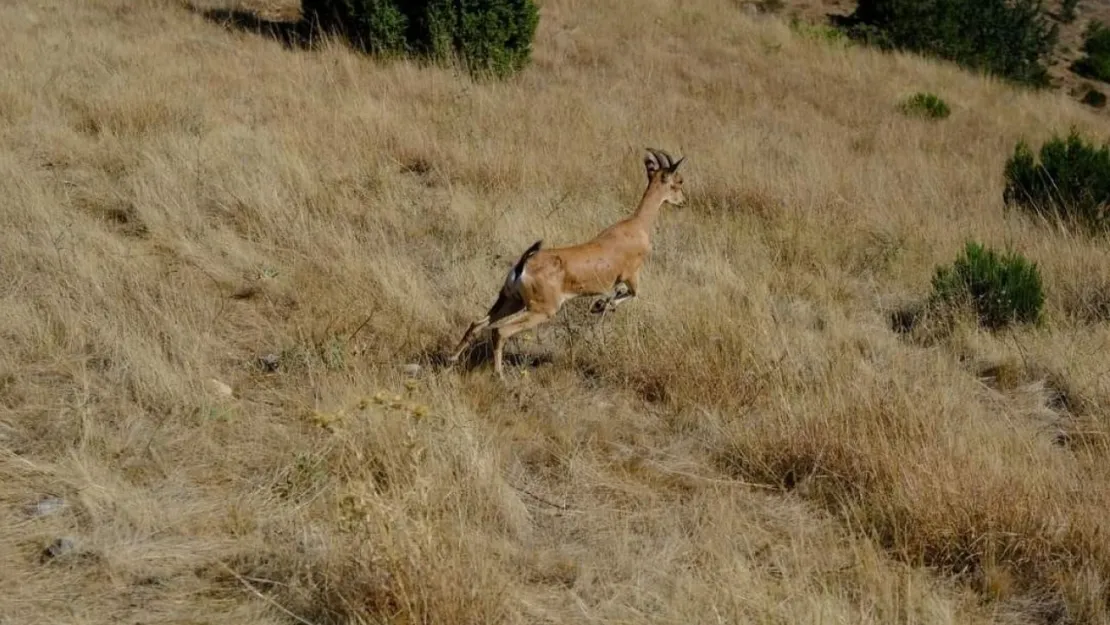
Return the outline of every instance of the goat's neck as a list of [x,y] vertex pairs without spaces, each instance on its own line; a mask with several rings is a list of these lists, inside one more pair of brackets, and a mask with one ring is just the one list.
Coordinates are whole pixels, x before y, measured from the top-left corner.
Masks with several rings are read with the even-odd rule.
[[641,227],[644,231],[650,234],[657,219],[665,197],[665,187],[653,181],[645,191],[638,206],[634,212],[631,220]]

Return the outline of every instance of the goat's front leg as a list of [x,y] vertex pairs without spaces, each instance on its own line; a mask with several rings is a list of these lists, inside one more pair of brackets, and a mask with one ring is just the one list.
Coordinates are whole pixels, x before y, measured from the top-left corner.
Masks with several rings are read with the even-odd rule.
[[614,309],[621,304],[637,296],[638,288],[638,272],[629,276],[625,279],[624,284],[626,288],[623,293],[617,294],[610,304],[611,308]]
[[[618,305],[636,296],[638,283],[638,274],[633,274],[627,278],[616,283],[613,294],[604,297],[596,301],[591,308],[591,312],[598,314],[603,312],[615,310]],[[622,285],[626,288],[622,291],[618,288]]]
[[614,295],[606,295],[594,301],[589,311],[594,314],[599,314],[609,310],[615,297]]
[[612,309],[613,302],[622,294],[619,288],[623,283],[622,281],[618,281],[614,286],[613,292],[600,297],[592,304],[590,312],[594,314],[599,314]]

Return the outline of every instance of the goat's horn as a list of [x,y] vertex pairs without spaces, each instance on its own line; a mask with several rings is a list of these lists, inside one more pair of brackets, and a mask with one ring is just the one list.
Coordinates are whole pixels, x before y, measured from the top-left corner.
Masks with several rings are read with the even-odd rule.
[[669,156],[664,152],[660,150],[651,150],[656,157],[660,164],[662,170],[667,170],[671,168],[671,164]]

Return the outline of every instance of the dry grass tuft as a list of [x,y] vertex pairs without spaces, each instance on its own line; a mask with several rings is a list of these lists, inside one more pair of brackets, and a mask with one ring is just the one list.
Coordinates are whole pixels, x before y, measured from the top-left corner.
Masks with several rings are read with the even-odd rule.
[[[636,11],[569,0],[544,0],[533,68],[502,84],[475,84],[449,68],[375,62],[328,42],[308,49],[205,19],[205,8],[285,16],[290,6],[209,2],[195,11],[166,0],[43,1],[0,6],[0,287],[0,614],[14,622],[459,623],[590,622],[1097,623],[1110,621],[1110,549],[1105,537],[1109,326],[1098,295],[1110,281],[1110,252],[1103,243],[1053,231],[1001,209],[1001,167],[1019,136],[1035,141],[1070,126],[1101,133],[1099,119],[1062,95],[1022,93],[921,59],[825,45],[770,19],[751,20],[730,0],[640,3]],[[643,187],[639,150],[650,144],[686,155],[688,208],[663,214],[638,300],[600,319],[576,304],[528,340],[512,341],[508,389],[495,382],[482,347],[455,371],[434,360],[491,301],[508,265],[537,237],[554,246],[586,238],[632,209]],[[935,265],[950,262],[969,235],[991,245],[1011,244],[1041,266],[1048,292],[1046,327],[988,334],[957,318],[917,341],[891,330],[890,312],[924,297]],[[954,110],[940,125],[904,118],[893,104],[919,89],[944,93]]]

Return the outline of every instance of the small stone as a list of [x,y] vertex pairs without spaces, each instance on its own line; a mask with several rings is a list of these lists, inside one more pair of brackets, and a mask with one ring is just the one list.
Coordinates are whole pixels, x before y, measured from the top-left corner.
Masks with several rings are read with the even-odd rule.
[[278,355],[271,353],[259,357],[259,362],[263,370],[267,372],[273,372],[277,370],[280,363],[280,359]]
[[76,550],[76,542],[73,538],[67,537],[60,537],[51,543],[42,553],[43,559],[56,559],[70,554]]
[[48,516],[59,512],[65,508],[67,504],[65,500],[57,497],[46,497],[30,507],[29,514],[34,518]]
[[422,369],[421,365],[417,363],[411,363],[403,365],[402,370],[406,374],[412,376],[419,375]]
[[205,383],[208,390],[218,396],[223,397],[233,397],[233,391],[231,387],[217,379],[211,378]]

